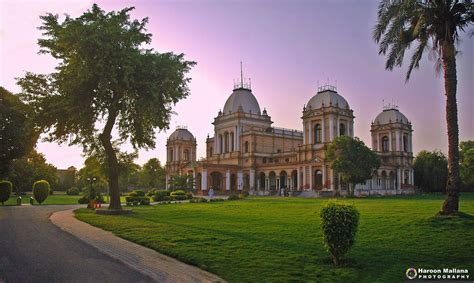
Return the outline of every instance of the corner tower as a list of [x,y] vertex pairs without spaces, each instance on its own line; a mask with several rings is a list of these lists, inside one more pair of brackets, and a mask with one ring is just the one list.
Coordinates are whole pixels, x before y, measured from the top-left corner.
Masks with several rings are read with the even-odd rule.
[[196,162],[196,147],[197,145],[196,140],[192,133],[184,127],[177,127],[177,129],[171,134],[167,140],[166,149],[167,147],[166,175],[167,189],[168,187],[168,181],[171,176],[175,175],[179,175],[191,173],[186,170],[186,166],[192,162]]

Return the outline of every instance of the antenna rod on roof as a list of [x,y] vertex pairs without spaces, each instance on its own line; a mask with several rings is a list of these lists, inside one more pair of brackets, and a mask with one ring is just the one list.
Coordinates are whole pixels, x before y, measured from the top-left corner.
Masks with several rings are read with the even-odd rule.
[[243,89],[243,74],[242,61],[240,62],[241,72],[241,86]]

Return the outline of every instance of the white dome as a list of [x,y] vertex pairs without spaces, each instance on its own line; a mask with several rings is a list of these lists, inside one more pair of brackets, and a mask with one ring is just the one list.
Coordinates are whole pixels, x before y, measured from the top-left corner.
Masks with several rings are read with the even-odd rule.
[[250,90],[243,88],[238,88],[240,89],[235,89],[226,102],[223,109],[223,115],[229,115],[227,114],[238,112],[239,108],[242,107],[242,111],[246,113],[259,114],[260,112],[260,108],[257,100]]
[[306,108],[317,109],[322,108],[323,103],[325,107],[329,107],[332,102],[332,106],[337,106],[344,109],[349,109],[349,105],[347,101],[340,95],[336,92],[332,90],[325,90],[320,92],[319,92],[311,98],[308,102],[306,106]]
[[409,122],[406,116],[403,114],[397,109],[391,108],[392,109],[387,109],[382,112],[378,115],[377,116],[374,121],[374,124],[386,124],[400,122],[404,124],[408,124]]
[[178,128],[169,136],[169,140],[179,140],[194,141],[195,139],[191,132],[190,132],[186,129],[182,128]]

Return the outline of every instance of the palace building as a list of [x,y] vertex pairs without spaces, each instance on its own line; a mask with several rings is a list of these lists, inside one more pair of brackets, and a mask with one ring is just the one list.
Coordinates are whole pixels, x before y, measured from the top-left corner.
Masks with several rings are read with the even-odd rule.
[[[167,139],[167,153],[166,172],[167,188],[170,176],[188,174],[193,176],[197,193],[207,194],[206,190],[212,188],[217,192],[245,191],[255,195],[266,195],[279,194],[281,188],[291,191],[293,195],[303,194],[308,196],[329,195],[336,193],[343,195],[348,193],[348,185],[344,184],[325,158],[325,147],[335,138],[342,135],[354,136],[354,113],[346,99],[338,93],[334,86],[322,86],[302,109],[302,130],[278,128],[273,126],[273,122],[266,109],[262,110],[248,83],[242,78],[228,98],[223,108],[214,119],[214,136],[206,138],[206,156],[198,161],[196,157],[196,139],[188,129],[179,126]],[[356,195],[413,193],[413,175],[412,126],[409,120],[394,105],[384,108],[371,124],[371,147],[380,157],[382,165],[366,183],[356,185],[354,191]]]

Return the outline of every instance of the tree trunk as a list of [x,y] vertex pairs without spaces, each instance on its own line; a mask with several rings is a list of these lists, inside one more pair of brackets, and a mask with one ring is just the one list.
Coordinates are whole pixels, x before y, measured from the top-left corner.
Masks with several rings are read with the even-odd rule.
[[110,110],[108,119],[103,131],[104,132],[98,136],[105,150],[108,168],[109,189],[110,199],[109,209],[121,209],[120,195],[118,177],[119,179],[118,168],[118,162],[116,154],[111,142],[111,133],[115,123],[116,115],[116,111]]
[[457,112],[456,90],[457,86],[457,82],[455,50],[454,44],[451,42],[446,42],[443,47],[442,54],[442,58],[444,74],[445,91],[446,99],[446,114],[448,138],[448,178],[446,190],[447,196],[442,208],[441,214],[446,215],[452,215],[457,214],[459,206],[459,190],[460,186],[459,167],[459,136]]

